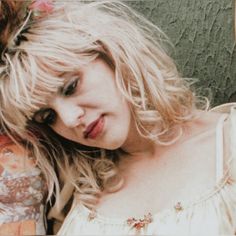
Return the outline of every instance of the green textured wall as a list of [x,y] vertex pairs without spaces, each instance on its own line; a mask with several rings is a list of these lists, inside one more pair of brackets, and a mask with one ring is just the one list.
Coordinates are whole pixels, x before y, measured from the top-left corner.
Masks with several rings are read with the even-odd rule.
[[212,103],[215,105],[220,104],[225,102],[236,101],[236,55],[234,39],[233,14],[233,0],[145,0],[140,1],[127,1],[131,6],[142,13],[161,28],[169,37],[176,50],[172,52],[172,56],[175,60],[180,71],[184,77],[199,78],[199,84],[204,88],[211,88],[212,94]]

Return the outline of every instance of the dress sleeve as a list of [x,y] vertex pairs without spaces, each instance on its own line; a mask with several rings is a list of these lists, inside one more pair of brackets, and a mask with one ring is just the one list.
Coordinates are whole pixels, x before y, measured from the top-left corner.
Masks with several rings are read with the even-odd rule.
[[231,109],[229,118],[230,120],[230,127],[229,131],[230,139],[230,156],[229,161],[230,167],[229,165],[230,172],[230,176],[231,174],[232,179],[236,180],[236,105],[234,106],[232,106]]
[[229,119],[227,123],[229,124],[227,131],[225,142],[227,142],[227,144],[225,145],[229,151],[226,158],[226,163],[228,163],[227,167],[228,173],[232,179],[236,181],[236,103],[234,102],[235,103],[230,103],[222,104],[211,109],[210,111],[222,113],[228,113],[229,115]]

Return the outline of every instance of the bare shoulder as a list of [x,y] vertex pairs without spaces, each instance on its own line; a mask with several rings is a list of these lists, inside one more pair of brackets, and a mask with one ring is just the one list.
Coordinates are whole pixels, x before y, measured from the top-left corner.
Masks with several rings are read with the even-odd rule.
[[185,127],[187,128],[186,130],[189,135],[201,134],[201,132],[204,132],[215,128],[223,114],[227,114],[225,113],[218,112],[212,111],[202,111],[198,110],[195,115],[195,119],[194,119],[187,123]]
[[[206,112],[198,111],[196,118],[192,121],[187,123],[184,127],[183,143],[179,145],[180,148],[185,155],[183,156],[186,170],[188,169],[186,176],[186,186],[188,186],[186,189],[190,195],[198,195],[203,192],[211,189],[215,186],[216,182],[216,161],[218,145],[224,144],[223,140],[221,144],[217,143],[217,127],[221,129],[224,135],[225,127],[228,122],[221,121],[221,117],[224,117],[224,113],[212,112]],[[217,124],[221,123],[221,127]]]

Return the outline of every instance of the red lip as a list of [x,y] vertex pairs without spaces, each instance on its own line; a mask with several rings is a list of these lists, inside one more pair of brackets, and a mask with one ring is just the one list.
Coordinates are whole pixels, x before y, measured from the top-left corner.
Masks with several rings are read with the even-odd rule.
[[88,125],[88,126],[84,132],[83,131],[84,137],[85,139],[89,138],[93,139],[97,137],[101,132],[103,128],[104,124],[104,118],[105,117],[101,116],[100,117]]

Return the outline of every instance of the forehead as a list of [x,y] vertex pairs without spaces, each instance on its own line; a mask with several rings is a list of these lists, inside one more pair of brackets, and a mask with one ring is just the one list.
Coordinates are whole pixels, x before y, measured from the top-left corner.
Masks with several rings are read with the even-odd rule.
[[29,95],[35,103],[35,108],[37,108],[46,105],[50,101],[51,97],[58,93],[60,88],[71,78],[75,76],[81,75],[83,67],[87,65],[98,56],[79,56],[77,62],[65,64],[61,62],[61,67],[56,66],[52,65],[39,64],[37,70],[37,74],[35,80],[32,84],[32,80],[30,77],[28,83],[30,83],[33,89],[31,91],[33,92]]

